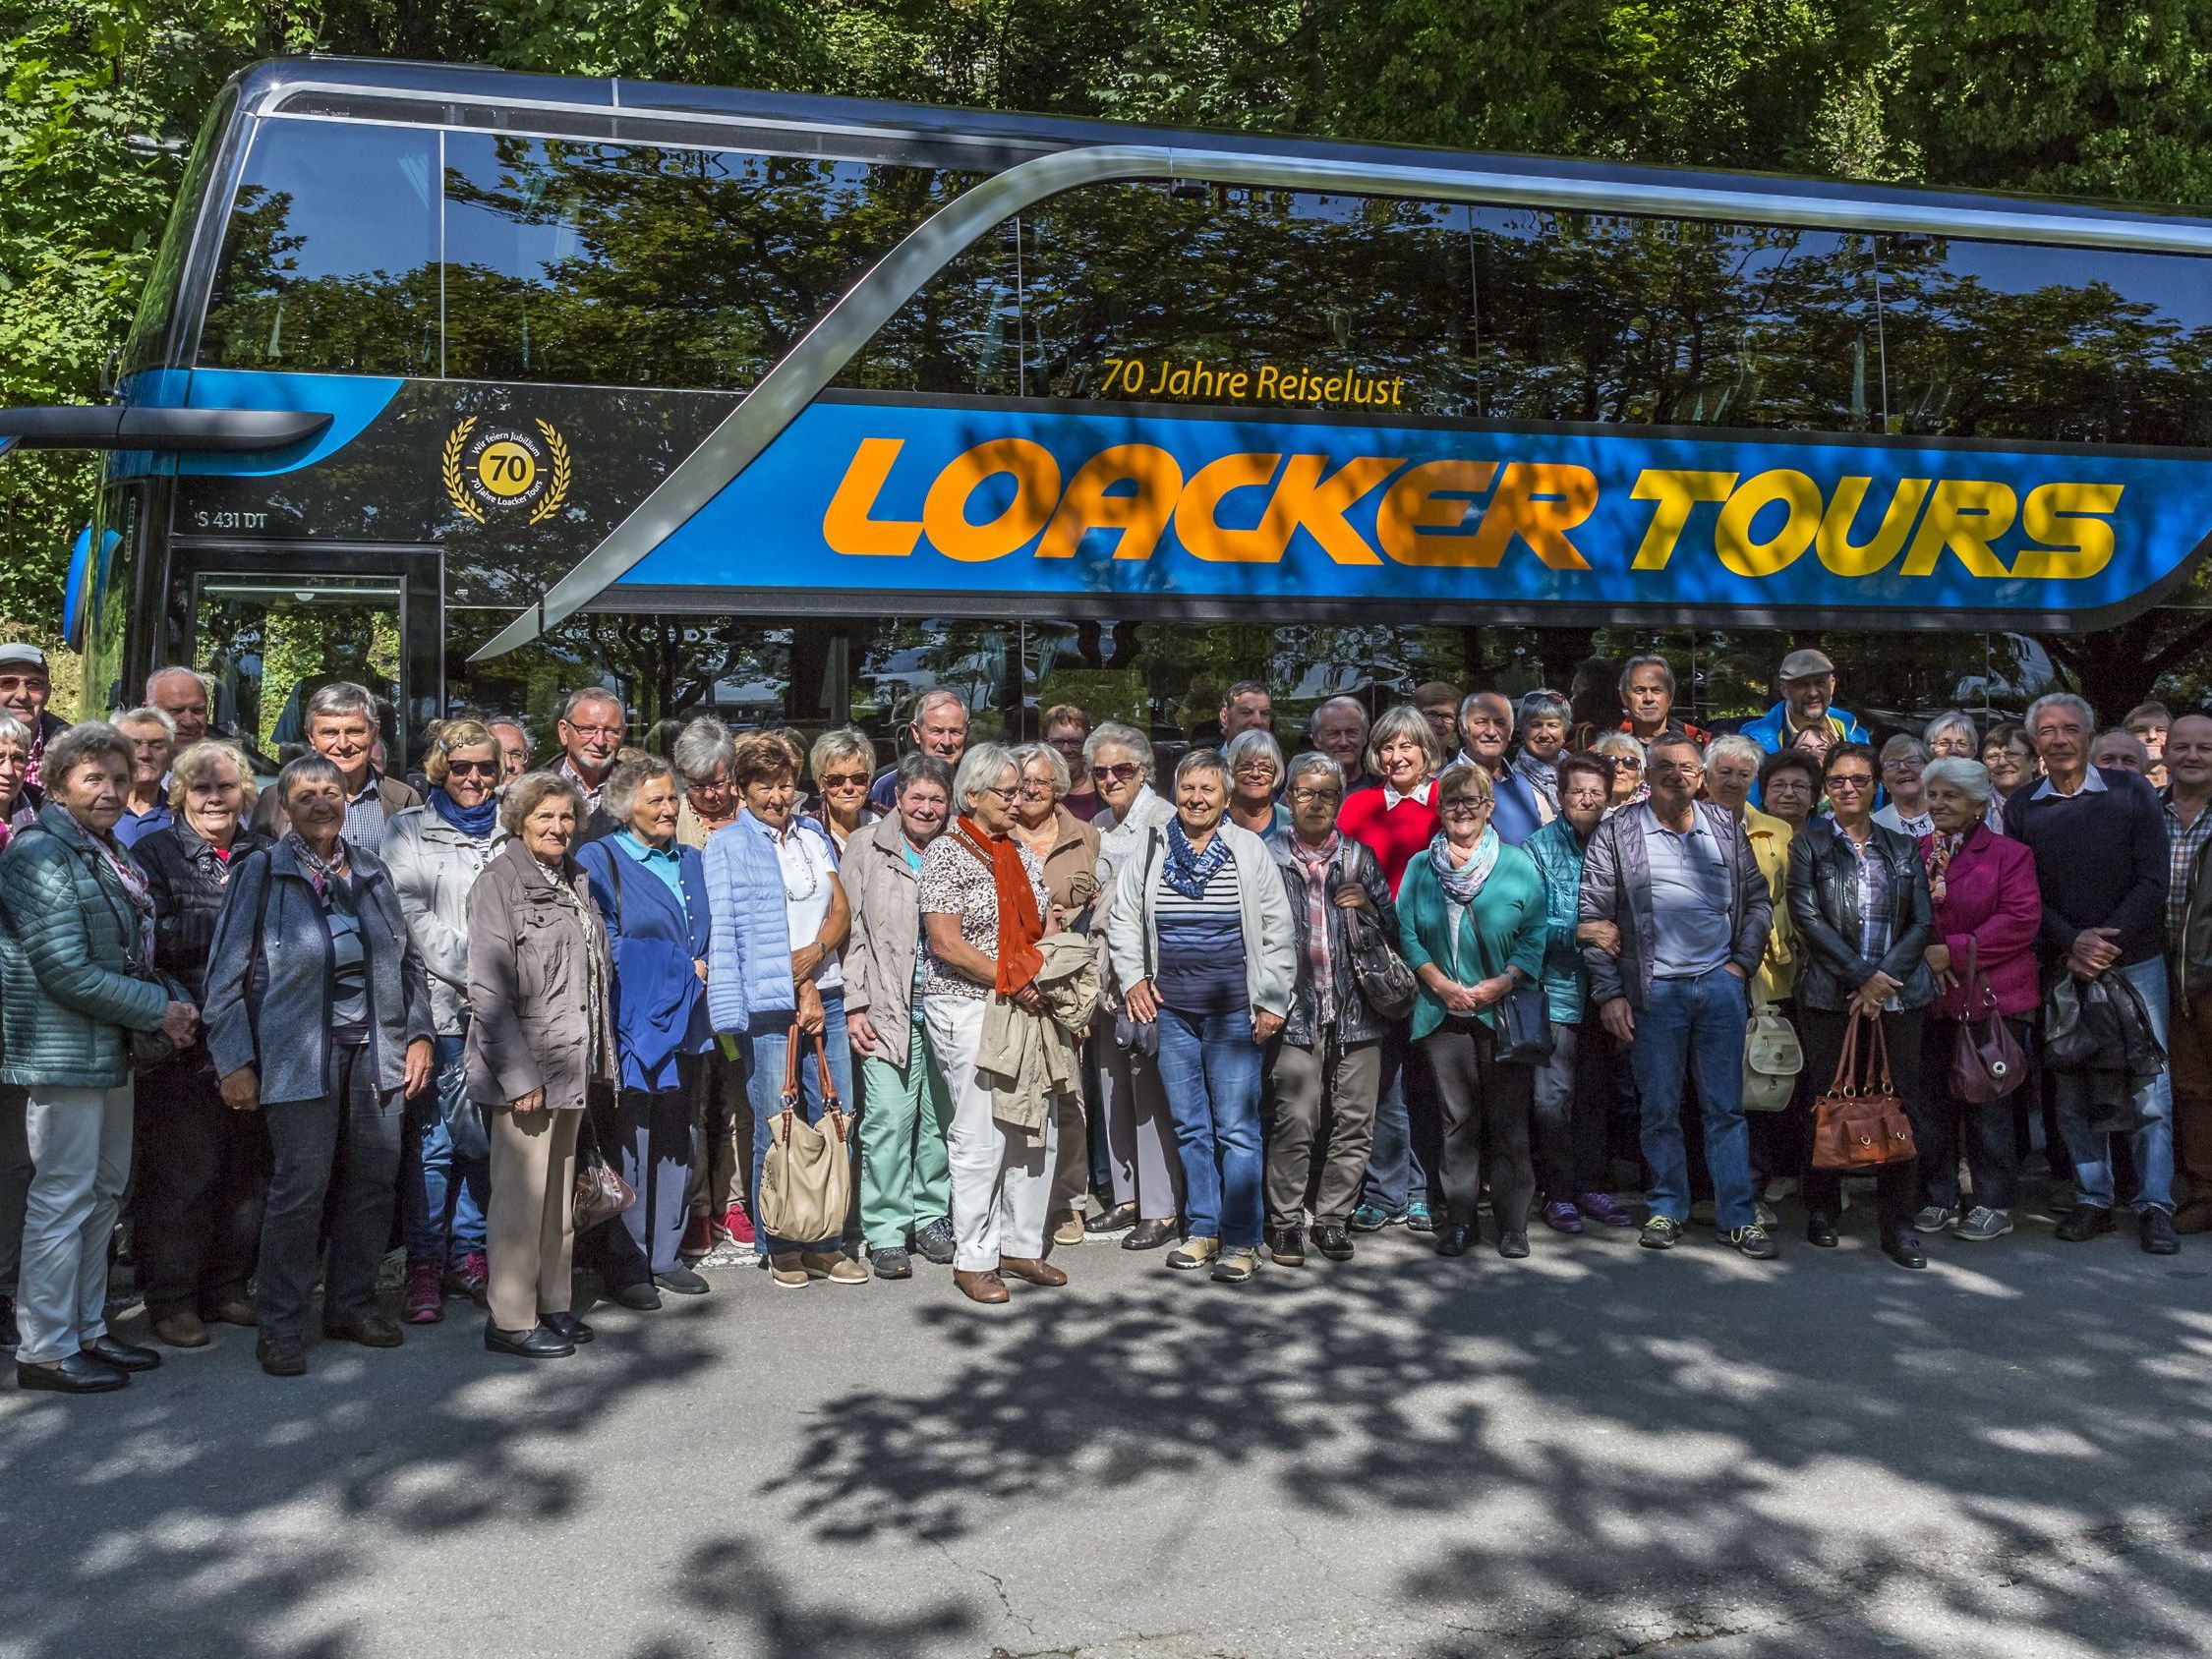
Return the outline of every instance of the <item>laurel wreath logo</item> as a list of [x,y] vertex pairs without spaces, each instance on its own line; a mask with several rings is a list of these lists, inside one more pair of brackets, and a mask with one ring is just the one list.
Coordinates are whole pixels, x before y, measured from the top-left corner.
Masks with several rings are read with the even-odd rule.
[[448,496],[456,511],[469,520],[480,524],[484,522],[484,512],[470,497],[465,486],[461,467],[461,457],[469,435],[478,424],[479,417],[471,416],[463,419],[454,427],[443,447],[441,459],[441,476]]
[[572,478],[572,468],[570,452],[565,440],[554,427],[544,419],[537,419],[535,424],[547,442],[551,463],[551,481],[549,489],[531,513],[526,523],[536,525],[552,517],[563,505]]

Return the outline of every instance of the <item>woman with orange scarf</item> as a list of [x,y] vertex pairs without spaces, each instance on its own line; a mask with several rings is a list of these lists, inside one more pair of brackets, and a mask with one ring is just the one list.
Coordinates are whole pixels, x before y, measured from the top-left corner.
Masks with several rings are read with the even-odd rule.
[[999,744],[969,747],[955,777],[956,823],[923,852],[919,893],[925,937],[921,985],[925,1017],[953,1103],[947,1154],[951,1172],[956,1286],[972,1300],[993,1304],[1008,1301],[1007,1277],[1041,1286],[1064,1285],[1067,1276],[1043,1260],[1045,1224],[1054,1165],[1054,1124],[1048,1113],[1038,1138],[995,1116],[991,1085],[976,1066],[986,1008],[993,995],[1033,1011],[1039,1002],[1033,981],[1042,959],[1035,945],[1051,930],[1049,897],[1036,856],[1012,837],[1019,773],[1012,751]]

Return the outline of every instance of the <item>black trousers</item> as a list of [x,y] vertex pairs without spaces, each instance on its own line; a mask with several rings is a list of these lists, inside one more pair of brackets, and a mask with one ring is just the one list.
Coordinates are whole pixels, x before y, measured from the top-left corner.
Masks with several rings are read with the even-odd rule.
[[692,1160],[692,1103],[696,1069],[685,1062],[678,1067],[685,1086],[657,1092],[623,1088],[598,1100],[593,1116],[599,1148],[637,1194],[637,1202],[612,1225],[598,1229],[599,1268],[610,1290],[647,1283],[655,1274],[671,1272],[681,1266],[678,1252],[687,1219],[686,1199]]
[[[1977,1205],[1999,1210],[2010,1210],[2018,1201],[2019,1161],[2015,1146],[2015,1097],[2031,1085],[1991,1103],[1973,1104],[1955,1098],[1949,1087],[1950,1068],[1962,1021],[1931,1016],[1925,1023],[1921,1071],[1924,1099],[1909,1104],[1918,1155],[1919,1202],[1956,1211],[1960,1203],[1957,1168],[1962,1142]],[[2030,1021],[2026,1016],[2008,1021],[2025,1053]]]
[[1531,1143],[1534,1067],[1499,1063],[1489,1026],[1478,1019],[1449,1019],[1420,1042],[1438,1101],[1441,1129],[1441,1178],[1448,1226],[1474,1226],[1487,1151],[1492,1210],[1501,1233],[1526,1232],[1535,1187]]
[[[1924,1014],[1920,1009],[1882,1015],[1893,1086],[1915,1123],[1923,1110],[1913,1104],[1921,1099]],[[1840,1056],[1850,1016],[1846,1013],[1800,1007],[1798,1026],[1815,1094],[1827,1092]],[[1882,1165],[1876,1172],[1878,1227],[1885,1245],[1909,1230],[1918,1193],[1918,1160]],[[1815,1170],[1808,1153],[1802,1192],[1810,1217],[1834,1227],[1840,1213],[1842,1172]],[[1861,1076],[1865,1066],[1862,1035]]]
[[1549,1060],[1532,1070],[1534,1146],[1540,1184],[1548,1202],[1575,1201],[1581,1194],[1606,1191],[1610,1185],[1606,1152],[1606,1120],[1611,1087],[1607,1054],[1592,1034],[1601,1036],[1594,1015],[1581,1025],[1552,1024],[1554,1051]]
[[258,1260],[256,1301],[260,1329],[264,1336],[304,1337],[321,1235],[324,1324],[350,1322],[378,1312],[377,1276],[392,1236],[403,1137],[403,1092],[378,1089],[368,1047],[332,1045],[326,1093],[318,1099],[263,1105],[259,1116],[266,1121],[271,1167]]
[[211,1064],[197,1048],[183,1059],[143,1075],[137,1085],[134,1250],[149,1317],[209,1312],[220,1303],[244,1299],[259,1252],[269,1160],[266,1113],[234,1112],[223,1103]]
[[14,1299],[18,1282],[29,1190],[33,1171],[28,1143],[28,1092],[20,1086],[0,1085],[0,1298]]

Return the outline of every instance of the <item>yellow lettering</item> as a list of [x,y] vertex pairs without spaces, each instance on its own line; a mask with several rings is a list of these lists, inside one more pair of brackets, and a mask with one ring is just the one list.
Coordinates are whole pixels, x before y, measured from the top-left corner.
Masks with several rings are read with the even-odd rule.
[[1488,489],[1499,468],[1488,461],[1439,460],[1414,465],[1394,481],[1378,502],[1376,540],[1384,554],[1397,563],[1418,566],[1454,566],[1468,564],[1474,537],[1467,534],[1445,534],[1461,531],[1472,504],[1465,499]]
[[1264,365],[1257,372],[1257,395],[1262,398],[1268,398],[1276,395],[1276,385],[1279,378],[1279,370],[1274,365]]
[[1855,544],[1849,537],[1873,481],[1869,477],[1843,477],[1823,518],[1815,545],[1822,564],[1834,575],[1855,578],[1875,574],[1888,566],[1903,545],[1931,486],[1931,481],[1911,478],[1899,480],[1871,542]]
[[[984,442],[956,457],[932,484],[925,500],[922,525],[932,544],[946,556],[969,563],[999,558],[1028,543],[1043,528],[1059,498],[1061,478],[1058,463],[1047,449],[1027,439],[1006,438]],[[998,474],[1012,475],[1018,483],[1014,498],[997,517],[982,524],[970,523],[965,514],[966,503],[979,485]]]
[[[1231,399],[1242,399],[1246,396],[1251,376],[1247,372],[1239,371],[1229,375],[1223,389],[1226,396]],[[1262,371],[1263,376],[1268,372]]]
[[1494,568],[1515,537],[1526,543],[1548,568],[1559,570],[1589,570],[1591,566],[1565,534],[1588,518],[1597,505],[1599,492],[1595,474],[1577,465],[1513,462],[1505,468],[1464,563],[1477,568]]
[[[1124,444],[1102,450],[1077,469],[1035,552],[1038,559],[1073,557],[1089,530],[1106,529],[1119,532],[1114,557],[1118,559],[1146,559],[1154,552],[1184,483],[1180,465],[1168,451],[1148,444]],[[1133,494],[1108,494],[1110,486],[1133,480],[1136,486]]]
[[1948,549],[1976,577],[2001,580],[2011,574],[1990,546],[2010,529],[2017,512],[2017,499],[2010,487],[2003,483],[1949,479],[1936,482],[1924,516],[1900,568],[1904,576],[1930,575],[1943,552]]
[[1650,469],[1641,473],[1631,490],[1632,500],[1655,500],[1659,503],[1632,563],[1633,570],[1664,569],[1696,503],[1725,500],[1735,486],[1739,474],[1715,472]]
[[2125,486],[2090,484],[2048,484],[2032,489],[2023,502],[2021,520],[2025,533],[2041,545],[2024,548],[2014,559],[2011,575],[2016,578],[2048,580],[2080,580],[2097,574],[2111,561],[2115,548],[2115,528],[2103,520],[2118,509]]
[[[1736,574],[1755,579],[1772,575],[1787,567],[1813,543],[1822,520],[1822,498],[1818,485],[1806,474],[1788,469],[1775,469],[1756,476],[1730,494],[1716,523],[1715,550],[1723,566]],[[1786,503],[1787,513],[1778,532],[1764,542],[1752,541],[1752,527],[1762,510],[1776,502]]]
[[826,543],[839,554],[864,556],[902,556],[911,555],[923,528],[919,522],[877,520],[869,516],[904,441],[897,438],[864,437],[824,515],[823,534]]

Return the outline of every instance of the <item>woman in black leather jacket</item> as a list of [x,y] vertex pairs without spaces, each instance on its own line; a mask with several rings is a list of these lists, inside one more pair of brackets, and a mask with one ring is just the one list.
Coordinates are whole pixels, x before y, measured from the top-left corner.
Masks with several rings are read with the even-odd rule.
[[[1932,937],[1932,907],[1922,862],[1913,838],[1872,823],[1880,769],[1869,746],[1845,742],[1828,755],[1824,782],[1832,815],[1814,819],[1791,840],[1787,905],[1803,948],[1795,994],[1807,1070],[1816,1091],[1827,1092],[1854,1008],[1880,1023],[1897,1095],[1910,1105],[1920,1102],[1922,1024],[1937,988],[1923,953]],[[1884,1252],[1906,1269],[1925,1267],[1924,1253],[1911,1225],[1917,1180],[1915,1160],[1881,1166],[1877,1177],[1879,1231]],[[1841,1180],[1839,1172],[1808,1169],[1804,1181],[1809,1242],[1825,1248],[1836,1245]]]

